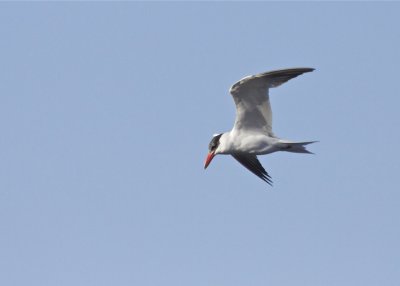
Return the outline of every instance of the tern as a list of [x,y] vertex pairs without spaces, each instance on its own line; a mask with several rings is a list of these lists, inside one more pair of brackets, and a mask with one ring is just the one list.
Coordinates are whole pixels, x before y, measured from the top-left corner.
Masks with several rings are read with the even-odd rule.
[[205,161],[204,170],[208,167],[214,157],[219,154],[227,155],[231,155],[241,164],[250,171],[267,183],[272,186],[272,180],[270,176],[258,160],[257,155],[264,155],[279,151],[314,154],[306,149],[306,145],[317,142],[318,141],[294,142],[277,137],[272,130],[272,112],[269,97],[269,89],[277,87],[293,78],[305,73],[312,72],[314,68],[291,68],[272,71],[244,77],[233,85],[229,91],[233,98],[236,106],[236,117],[234,125],[231,131],[214,135],[209,144],[209,151]]

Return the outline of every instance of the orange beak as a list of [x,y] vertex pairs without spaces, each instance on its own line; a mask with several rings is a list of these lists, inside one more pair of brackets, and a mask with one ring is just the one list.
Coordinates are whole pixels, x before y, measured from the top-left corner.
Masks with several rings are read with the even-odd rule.
[[215,155],[214,153],[208,153],[207,157],[205,161],[204,169],[206,169],[211,162]]

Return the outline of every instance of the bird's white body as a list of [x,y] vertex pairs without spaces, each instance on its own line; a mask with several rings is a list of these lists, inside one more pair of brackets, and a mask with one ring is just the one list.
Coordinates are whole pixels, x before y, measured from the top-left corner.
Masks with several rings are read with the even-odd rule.
[[235,152],[247,153],[257,155],[263,155],[279,151],[282,144],[279,138],[269,136],[261,133],[243,132],[233,130],[229,132],[223,133],[220,139],[220,144],[218,150],[218,154],[231,154]]
[[205,168],[208,166],[214,156],[218,154],[227,154],[231,155],[243,165],[252,172],[268,183],[272,184],[271,178],[261,165],[256,156],[268,154],[279,151],[284,151],[298,153],[310,153],[304,146],[316,141],[302,142],[293,142],[279,138],[272,132],[272,111],[269,96],[269,89],[276,87],[301,74],[313,71],[313,68],[294,68],[273,71],[245,77],[240,80],[230,88],[230,92],[234,100],[236,107],[236,118],[232,131],[215,135],[209,145],[209,152],[205,164]]

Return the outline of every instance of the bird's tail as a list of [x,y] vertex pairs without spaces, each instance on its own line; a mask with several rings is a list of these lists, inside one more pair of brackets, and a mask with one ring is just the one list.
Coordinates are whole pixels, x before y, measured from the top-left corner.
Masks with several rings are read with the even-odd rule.
[[282,140],[279,146],[281,151],[284,151],[296,153],[301,153],[314,154],[306,149],[306,145],[314,143],[319,141],[298,142],[294,142],[286,141]]

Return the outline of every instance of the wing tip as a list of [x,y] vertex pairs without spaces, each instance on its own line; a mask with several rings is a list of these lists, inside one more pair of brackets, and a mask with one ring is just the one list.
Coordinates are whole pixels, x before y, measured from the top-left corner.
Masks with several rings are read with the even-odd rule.
[[271,177],[259,161],[256,155],[246,154],[237,153],[233,153],[232,156],[241,164],[252,173],[268,184],[272,187],[273,185],[272,179]]
[[317,69],[310,67],[293,67],[291,68],[279,69],[268,72],[265,73],[280,73],[285,72],[289,73],[291,72],[299,74],[299,75],[304,73],[311,72],[312,72]]
[[265,173],[258,177],[262,178],[261,179],[272,187],[273,187],[273,182],[271,177],[266,171]]
[[273,183],[272,180],[263,178],[260,178],[270,186],[273,187]]
[[272,86],[269,87],[276,87],[289,80],[305,73],[312,72],[316,70],[315,68],[307,67],[291,67],[293,68],[278,69],[252,75],[249,75],[244,77],[232,85],[229,90],[229,93],[233,95],[240,90],[240,86],[252,79],[255,79],[265,77],[265,76],[278,77],[284,76],[288,77],[287,79],[272,85]]

